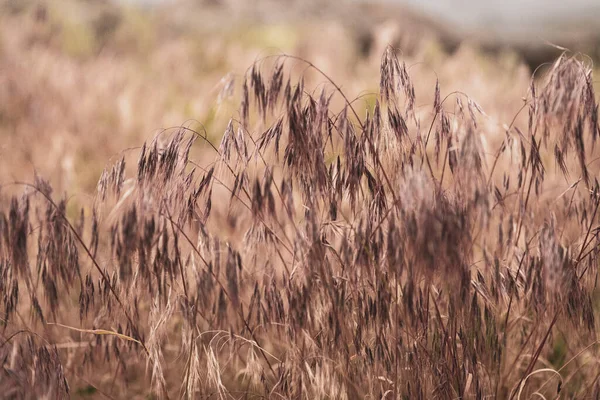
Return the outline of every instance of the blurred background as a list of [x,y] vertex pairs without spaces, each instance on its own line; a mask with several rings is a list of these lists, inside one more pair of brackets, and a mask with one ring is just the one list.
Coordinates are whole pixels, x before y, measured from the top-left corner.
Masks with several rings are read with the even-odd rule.
[[[0,0],[0,181],[31,180],[35,171],[48,179],[58,192],[72,195],[73,210],[78,209],[78,198],[93,195],[98,178],[106,165],[149,139],[161,129],[183,125],[196,129],[205,128],[209,138],[217,144],[230,117],[236,115],[240,78],[253,63],[267,56],[286,53],[312,61],[346,90],[347,94],[365,107],[373,103],[379,86],[379,62],[386,45],[398,47],[416,85],[418,107],[430,113],[435,79],[439,79],[443,95],[458,89],[475,98],[498,125],[511,120],[523,103],[533,68],[557,57],[563,48],[582,53],[597,61],[600,56],[600,2],[593,0],[552,1],[534,0],[478,1],[462,0],[391,0],[371,1],[345,0],[97,0]],[[307,78],[313,90],[323,83],[323,76]]]

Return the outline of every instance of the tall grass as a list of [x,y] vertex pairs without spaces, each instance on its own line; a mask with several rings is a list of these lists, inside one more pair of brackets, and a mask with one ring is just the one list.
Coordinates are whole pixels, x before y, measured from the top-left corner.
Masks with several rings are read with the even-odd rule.
[[[93,207],[76,219],[66,218],[67,197],[58,196],[40,175],[31,183],[14,182],[3,185],[0,214],[1,390],[6,397],[55,398],[84,394],[73,385],[110,398],[132,397],[128,393],[150,393],[159,398],[441,398],[597,398],[600,394],[596,340],[599,193],[596,140],[600,132],[591,68],[578,58],[562,55],[543,78],[533,80],[520,112],[529,113],[527,126],[504,125],[504,138],[486,137],[486,125],[494,121],[475,101],[462,92],[445,93],[439,83],[435,84],[430,116],[422,117],[408,67],[388,48],[382,58],[379,93],[372,110],[362,110],[332,79],[308,61],[286,55],[255,62],[243,78],[240,111],[229,123],[220,144],[210,143],[208,134],[184,128],[163,132],[140,148],[136,166],[123,158],[102,173]],[[290,72],[292,63],[317,73],[327,85],[311,88]],[[213,149],[215,161],[193,160],[190,153],[199,144]]]

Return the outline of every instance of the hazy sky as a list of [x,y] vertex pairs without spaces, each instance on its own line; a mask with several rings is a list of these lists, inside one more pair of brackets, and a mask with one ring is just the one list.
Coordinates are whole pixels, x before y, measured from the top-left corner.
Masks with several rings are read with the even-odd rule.
[[386,1],[407,4],[416,10],[445,19],[452,23],[483,26],[489,23],[496,24],[506,24],[517,26],[521,24],[542,23],[546,21],[559,20],[567,18],[577,18],[583,16],[596,16],[596,26],[600,26],[600,0],[382,0]]
[[[577,24],[581,19],[585,20],[584,26],[577,26],[578,29],[600,30],[600,0],[352,0],[358,2],[384,2],[404,4],[425,15],[437,18],[466,30],[475,29],[489,29],[514,33],[536,31],[540,27],[559,22],[570,24]],[[173,0],[116,0],[128,3],[157,4],[168,2]]]

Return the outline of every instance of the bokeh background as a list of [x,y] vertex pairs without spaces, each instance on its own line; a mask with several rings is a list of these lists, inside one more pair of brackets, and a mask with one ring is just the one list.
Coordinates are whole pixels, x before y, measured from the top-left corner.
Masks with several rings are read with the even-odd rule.
[[[379,61],[386,45],[398,47],[417,84],[418,100],[424,109],[432,102],[430,89],[438,77],[444,94],[459,89],[474,97],[499,124],[510,121],[521,105],[520,98],[525,94],[533,68],[557,57],[564,47],[597,60],[600,55],[600,3],[592,0],[578,0],[570,2],[531,0],[490,1],[412,0],[385,1],[261,0],[1,0],[0,5],[0,181],[31,180],[35,172],[47,177],[58,192],[71,195],[73,211],[80,207],[79,197],[92,196],[102,169],[127,149],[138,147],[161,129],[183,125],[196,129],[204,128],[211,140],[218,142],[230,117],[236,113],[239,97],[239,79],[252,63],[270,55],[285,53],[305,58],[321,68],[366,107],[373,103],[378,87]],[[323,83],[322,77],[307,77],[314,88]]]

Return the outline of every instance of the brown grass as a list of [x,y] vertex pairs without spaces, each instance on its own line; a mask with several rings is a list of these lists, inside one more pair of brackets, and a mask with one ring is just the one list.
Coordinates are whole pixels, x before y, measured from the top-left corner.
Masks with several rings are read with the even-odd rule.
[[[102,174],[91,213],[82,209],[78,219],[66,218],[67,197],[58,196],[40,175],[31,183],[7,182],[1,188],[0,229],[1,359],[0,388],[6,397],[57,398],[83,394],[72,389],[74,381],[105,397],[124,398],[128,392],[150,394],[159,398],[520,398],[597,398],[600,394],[596,340],[599,194],[596,140],[600,132],[591,68],[576,57],[561,56],[543,78],[533,80],[521,108],[529,123],[504,125],[501,139],[485,138],[485,126],[493,121],[477,102],[462,92],[447,93],[438,81],[434,88],[430,115],[419,110],[409,68],[389,47],[382,56],[379,94],[372,110],[359,110],[332,79],[308,61],[288,56],[270,57],[253,64],[243,78],[240,111],[230,122],[220,144],[211,143],[206,133],[184,128],[162,132],[138,151],[137,165],[128,161],[131,151]],[[303,78],[292,73],[293,65],[320,75],[327,86],[306,87]],[[192,160],[190,153],[198,141],[214,151],[214,161]]]

